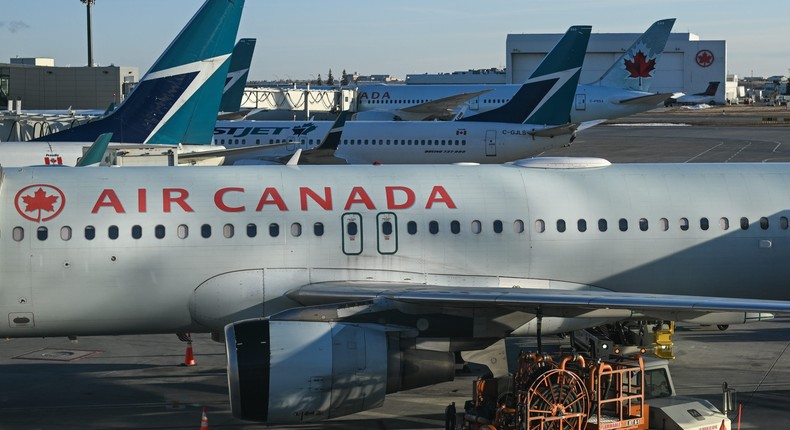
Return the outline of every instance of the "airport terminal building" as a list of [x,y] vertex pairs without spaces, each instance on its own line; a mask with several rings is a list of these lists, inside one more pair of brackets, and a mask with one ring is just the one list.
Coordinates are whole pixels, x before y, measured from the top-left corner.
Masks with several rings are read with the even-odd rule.
[[111,103],[119,104],[139,79],[138,69],[134,67],[105,66],[87,67],[57,67],[52,58],[12,58],[9,63],[0,63],[0,107],[4,108],[9,101],[22,101],[22,109],[38,110],[93,109],[104,109]]

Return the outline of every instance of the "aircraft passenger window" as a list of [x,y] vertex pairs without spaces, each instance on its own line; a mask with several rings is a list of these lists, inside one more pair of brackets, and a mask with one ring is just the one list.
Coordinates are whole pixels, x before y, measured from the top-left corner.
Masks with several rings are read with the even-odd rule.
[[317,223],[314,223],[314,235],[319,237],[324,235],[324,227],[323,223],[319,222],[315,222]]
[[556,222],[557,227],[557,231],[561,233],[566,231],[566,223],[564,220],[560,219]]
[[390,139],[387,139],[386,141],[386,145],[390,145]]
[[271,237],[278,237],[279,235],[279,225],[276,223],[271,223],[269,226],[269,233]]
[[165,236],[165,226],[163,225],[156,225],[154,229],[156,239],[163,239]]
[[586,220],[582,219],[579,219],[577,222],[577,227],[579,232],[585,232],[587,228]]
[[407,232],[411,235],[413,235],[417,233],[417,223],[413,221],[409,221],[407,224]]
[[473,220],[471,224],[471,230],[474,234],[478,234],[481,233],[482,229],[482,225],[480,221],[478,220]]
[[701,230],[705,231],[709,229],[709,220],[705,217],[704,217],[700,219],[700,226]]
[[354,236],[358,234],[358,226],[356,222],[349,222],[347,225],[347,234],[350,236]]
[[72,231],[71,227],[67,226],[63,226],[60,230],[60,236],[63,241],[67,241],[71,239],[72,235]]
[[84,231],[84,235],[87,240],[93,240],[95,237],[95,227],[91,226],[86,226]]
[[225,224],[223,227],[223,236],[226,238],[231,238],[234,236],[235,230],[234,225],[232,224]]
[[680,218],[679,223],[680,229],[683,231],[687,231],[689,228],[689,222],[687,218]]
[[302,232],[302,228],[300,223],[292,223],[291,228],[291,234],[293,237],[297,237],[301,236]]
[[379,141],[379,145],[383,145],[384,143],[383,139],[380,139]]
[[48,237],[48,231],[47,227],[37,227],[37,238],[39,241],[43,241],[47,239]]
[[724,217],[721,217],[719,221],[720,228],[725,231],[729,229],[729,222],[728,218]]
[[256,139],[256,145],[260,145],[260,139]]
[[451,221],[450,226],[451,233],[456,234],[460,233],[460,222],[456,220],[452,220],[454,221]]
[[628,223],[626,219],[625,218],[621,218],[619,221],[619,229],[624,232],[628,230]]
[[743,216],[740,220],[740,226],[742,230],[748,230],[749,226],[749,223],[748,218],[744,217]]
[[208,224],[203,224],[201,227],[201,236],[204,238],[210,238],[211,236],[212,230],[210,225]]
[[498,220],[495,220],[493,223],[493,229],[495,233],[502,233],[503,229],[503,226],[502,221]]
[[460,140],[455,140],[455,145],[458,146],[460,142],[458,141]]
[[421,140],[421,145],[425,146],[423,145],[425,145],[425,140]]
[[535,221],[535,228],[536,232],[541,233],[543,233],[545,230],[545,224],[544,220],[540,219],[539,219]]
[[142,235],[142,230],[141,226],[137,225],[134,225],[131,230],[132,236],[135,239],[140,239]]
[[252,238],[257,236],[257,228],[256,224],[252,223],[248,223],[246,227],[246,233],[248,237]]
[[410,139],[406,142],[408,142],[407,145],[412,145],[412,140]]
[[110,226],[108,229],[108,237],[113,240],[117,239],[119,236],[119,228],[116,226]]
[[767,217],[761,217],[760,220],[760,225],[761,229],[766,230],[769,228],[769,221]]
[[15,227],[12,232],[12,234],[13,240],[18,242],[23,240],[24,238],[24,229],[21,227]]
[[604,232],[606,232],[608,228],[607,221],[604,219],[599,219],[598,221],[598,225],[599,231]]
[[368,145],[368,139],[365,139],[364,142],[365,145]]
[[639,227],[641,231],[647,231],[648,229],[648,222],[646,218],[640,218],[639,223]]
[[429,224],[429,231],[430,233],[435,235],[436,234],[439,232],[439,225],[437,221],[430,221]]
[[783,216],[781,217],[780,218],[780,228],[783,230],[787,230],[789,225],[788,224],[788,218],[784,216]]
[[663,231],[667,231],[669,227],[668,224],[668,219],[664,218],[660,218],[662,219],[659,219],[659,228]]
[[513,224],[513,229],[515,233],[519,234],[524,232],[524,222],[521,220],[515,220]]
[[183,239],[187,238],[189,233],[189,230],[187,225],[182,224],[177,227],[177,234],[178,238]]

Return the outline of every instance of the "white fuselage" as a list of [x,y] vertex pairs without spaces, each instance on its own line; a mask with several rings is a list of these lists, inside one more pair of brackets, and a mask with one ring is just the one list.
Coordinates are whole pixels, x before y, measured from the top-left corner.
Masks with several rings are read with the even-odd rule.
[[[487,90],[491,91],[475,97],[456,109],[455,113],[463,112],[463,116],[467,117],[499,107],[510,100],[522,86],[508,83],[500,85],[386,85],[359,87],[357,106],[358,112],[380,111],[389,112],[406,120],[420,120],[425,118],[424,114],[406,112],[401,110],[423,103],[463,93],[469,93]],[[650,110],[659,106],[659,104],[648,105],[644,104],[622,104],[618,102],[632,98],[651,95],[651,93],[590,84],[577,85],[574,103],[570,111],[570,123],[576,123],[617,118]]]
[[527,168],[517,164],[500,166],[253,166],[188,169],[156,168],[90,169],[4,168],[0,185],[0,315],[0,337],[180,332],[218,330],[225,324],[253,316],[268,315],[296,305],[283,295],[299,286],[328,281],[350,281],[535,288],[595,288],[614,291],[790,300],[788,205],[790,198],[790,164],[653,165],[647,164],[571,169]]
[[[570,135],[566,134],[552,138],[531,136],[532,131],[544,129],[541,125],[471,122],[451,122],[347,121],[344,126],[340,143],[335,155],[350,164],[437,164],[463,162],[490,163],[502,163],[535,155],[549,148],[568,144]],[[216,124],[214,138],[217,144],[231,149],[246,146],[262,146],[261,152],[226,157],[226,165],[245,158],[286,156],[294,153],[296,149],[308,149],[316,147],[328,132],[333,123],[328,121],[295,122],[291,121],[220,121]],[[266,145],[293,141],[292,145],[266,148]]]

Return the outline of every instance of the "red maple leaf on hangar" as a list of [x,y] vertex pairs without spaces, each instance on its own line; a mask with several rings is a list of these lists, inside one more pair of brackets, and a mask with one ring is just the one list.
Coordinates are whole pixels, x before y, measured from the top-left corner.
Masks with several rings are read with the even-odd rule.
[[40,222],[42,211],[51,212],[55,211],[54,205],[57,201],[59,197],[56,195],[48,195],[42,188],[38,188],[33,195],[26,195],[21,197],[25,205],[26,205],[25,212],[29,212],[38,211],[38,215],[37,220]]
[[653,59],[646,61],[647,58],[644,53],[640,50],[634,56],[633,62],[627,59],[624,60],[626,70],[630,73],[629,77],[634,78],[644,78],[651,77],[650,73],[655,69],[655,59]]

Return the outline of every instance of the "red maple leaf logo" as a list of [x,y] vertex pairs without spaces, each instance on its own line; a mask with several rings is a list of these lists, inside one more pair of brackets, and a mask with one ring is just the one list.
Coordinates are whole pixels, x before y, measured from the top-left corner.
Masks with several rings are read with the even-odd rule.
[[696,56],[696,61],[699,66],[704,67],[708,67],[713,63],[714,59],[713,53],[706,49],[698,52]]
[[45,222],[58,216],[65,206],[66,200],[65,194],[58,188],[54,186],[46,184],[34,184],[23,188],[18,191],[14,199],[15,208],[22,217],[31,221],[38,222]]
[[629,77],[634,78],[644,78],[651,77],[650,73],[655,69],[655,59],[653,59],[646,61],[647,58],[644,53],[640,50],[634,56],[633,62],[627,59],[624,60],[626,70],[630,73]]
[[38,211],[37,221],[41,220],[42,211],[51,212],[55,211],[54,204],[57,202],[58,196],[54,195],[48,195],[42,188],[38,188],[32,196],[28,195],[21,197],[24,204],[26,204],[25,212],[29,212]]

